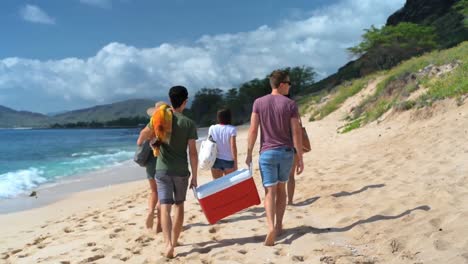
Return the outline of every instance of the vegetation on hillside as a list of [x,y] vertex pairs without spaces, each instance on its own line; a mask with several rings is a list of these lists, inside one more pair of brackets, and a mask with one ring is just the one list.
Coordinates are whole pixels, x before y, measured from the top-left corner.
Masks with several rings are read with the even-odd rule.
[[431,27],[418,25],[416,24],[403,22],[395,26],[385,26],[379,29],[373,26],[362,36],[363,40],[361,43],[348,49],[353,55],[362,56],[362,63],[378,71],[388,69],[394,66],[399,62],[433,49],[437,47],[435,30]]
[[[386,76],[378,85],[374,93],[366,98],[345,117],[348,122],[341,132],[348,132],[363,125],[376,120],[393,107],[397,112],[431,105],[435,101],[447,98],[455,98],[462,104],[468,93],[468,64],[467,60],[468,48],[468,42],[464,42],[454,48],[440,51],[434,51],[419,57],[414,57],[387,71],[382,71],[337,87],[332,97],[324,106],[312,113],[312,118],[322,118],[335,110],[348,98],[355,94],[366,85],[368,81],[378,76]],[[407,98],[418,89],[427,89],[427,91],[417,98],[411,100]]]
[[[312,85],[304,91],[304,95],[318,92],[324,90],[330,90],[346,81],[362,77],[380,70],[389,69],[402,61],[414,56],[418,56],[429,50],[440,49],[440,50],[453,47],[462,42],[468,40],[468,0],[446,0],[434,1],[415,0],[407,2],[403,8],[399,10],[389,17],[385,26],[379,29],[372,26],[370,29],[365,30],[362,43],[357,46],[350,49],[353,54],[361,56],[356,60],[351,61],[339,69],[337,73],[333,74],[322,80]],[[391,46],[392,38],[405,43],[417,43],[413,46],[409,45],[409,49],[401,49],[397,46],[392,45]],[[380,48],[369,49],[369,52],[361,52],[367,50],[366,44],[378,44],[382,40],[390,45],[374,45]],[[396,54],[399,56],[390,56],[381,55],[377,50],[384,50],[384,54]],[[423,36],[421,43],[416,39],[416,35]],[[378,39],[379,42],[367,41],[366,36],[370,40]],[[426,30],[427,35],[421,34]],[[433,45],[432,40],[437,44]]]

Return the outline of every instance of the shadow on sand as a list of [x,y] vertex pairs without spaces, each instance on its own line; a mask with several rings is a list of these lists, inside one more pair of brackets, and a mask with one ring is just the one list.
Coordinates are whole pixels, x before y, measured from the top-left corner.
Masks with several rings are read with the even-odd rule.
[[[337,232],[345,232],[351,230],[356,226],[380,221],[397,219],[409,214],[416,210],[428,211],[431,209],[428,205],[423,205],[405,211],[397,215],[388,216],[384,215],[375,215],[366,219],[359,220],[345,227],[338,227],[318,228],[304,225],[291,228],[285,229],[282,235],[278,237],[278,243],[283,244],[290,244],[295,240],[307,234],[317,234]],[[216,248],[221,248],[238,244],[242,245],[250,243],[259,243],[264,241],[266,235],[256,235],[258,236],[253,236],[229,239],[224,239],[216,241],[212,240],[193,244],[193,247],[190,251],[181,253],[176,256],[180,257],[186,256],[195,253],[205,254]]]
[[377,184],[373,185],[369,185],[362,188],[356,191],[350,192],[342,191],[338,193],[333,194],[330,196],[337,197],[348,196],[360,193],[366,191],[367,189],[374,188],[381,188],[385,186],[385,184]]

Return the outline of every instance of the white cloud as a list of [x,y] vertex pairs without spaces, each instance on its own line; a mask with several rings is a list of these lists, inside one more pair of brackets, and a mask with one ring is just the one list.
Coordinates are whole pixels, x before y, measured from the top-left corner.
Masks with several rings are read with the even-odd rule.
[[[387,17],[403,5],[404,0],[383,1],[375,0],[344,0],[335,5],[331,5],[315,11],[306,19],[293,21],[283,21],[276,29],[265,25],[253,31],[233,34],[206,35],[189,45],[180,45],[165,43],[153,48],[140,49],[121,43],[111,43],[102,48],[95,56],[86,59],[72,58],[49,61],[43,61],[15,58],[0,59],[0,92],[15,89],[15,95],[22,93],[22,101],[34,101],[34,96],[38,94],[64,104],[83,107],[122,99],[166,96],[168,87],[180,84],[188,87],[192,96],[196,90],[205,87],[231,88],[254,78],[263,78],[274,69],[283,67],[304,65],[311,66],[323,77],[333,73],[348,61],[349,57],[345,49],[359,42],[364,29],[373,24],[377,25],[385,23]],[[7,99],[0,97],[0,104],[5,103]],[[66,107],[41,111],[61,110]]]
[[27,21],[35,23],[50,24],[55,24],[55,20],[51,17],[39,7],[34,5],[26,5],[20,9],[20,14],[23,19]]
[[80,0],[80,2],[86,4],[103,8],[110,8],[112,3],[111,4],[111,0]]

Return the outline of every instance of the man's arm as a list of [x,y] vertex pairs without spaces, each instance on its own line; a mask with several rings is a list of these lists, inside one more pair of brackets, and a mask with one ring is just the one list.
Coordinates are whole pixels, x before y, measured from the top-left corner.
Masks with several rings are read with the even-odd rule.
[[190,139],[188,140],[189,154],[191,169],[192,177],[191,179],[190,188],[195,187],[197,187],[197,178],[198,160],[198,156],[196,146],[196,140],[194,139]]
[[141,146],[145,140],[148,140],[155,136],[153,136],[153,132],[147,125],[142,131],[141,129],[139,136],[137,140],[137,145]]
[[257,113],[252,113],[251,116],[251,121],[248,134],[248,147],[246,161],[247,166],[251,166],[250,165],[252,161],[252,154],[255,143],[258,135],[259,121],[259,117]]
[[303,159],[302,138],[302,130],[299,122],[299,118],[297,117],[295,118],[291,118],[291,124],[293,139],[294,146],[297,152],[296,154],[297,156],[297,165],[295,169],[297,174],[301,174],[304,168]]

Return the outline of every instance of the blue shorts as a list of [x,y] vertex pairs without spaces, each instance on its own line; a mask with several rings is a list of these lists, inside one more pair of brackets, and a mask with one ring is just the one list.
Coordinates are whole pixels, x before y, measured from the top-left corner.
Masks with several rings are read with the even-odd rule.
[[222,170],[230,169],[234,168],[234,161],[232,160],[230,161],[216,158],[215,162],[212,167],[213,169],[217,169]]
[[269,149],[261,153],[259,159],[259,164],[262,180],[263,186],[268,187],[273,186],[280,182],[284,183],[288,181],[290,172],[293,166],[294,154],[293,148],[287,147],[279,147],[281,148]]
[[158,199],[159,197],[160,204],[182,204],[185,200],[189,182],[189,176],[170,176],[165,172],[158,171],[155,178],[157,185]]

